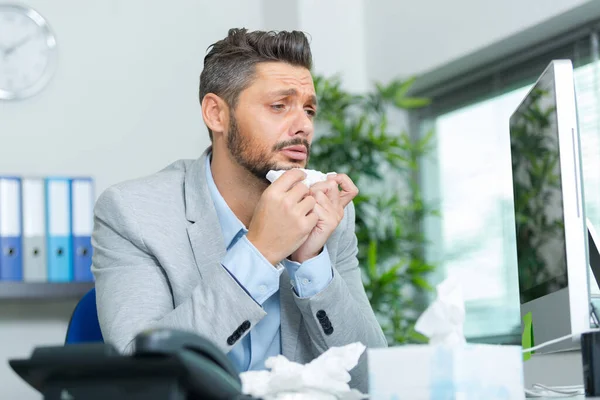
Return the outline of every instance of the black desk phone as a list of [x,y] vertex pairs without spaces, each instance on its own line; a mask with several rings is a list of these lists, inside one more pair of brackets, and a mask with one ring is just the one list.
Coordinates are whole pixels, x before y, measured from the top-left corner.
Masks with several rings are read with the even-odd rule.
[[235,367],[223,352],[207,339],[192,333],[168,329],[151,329],[138,334],[134,340],[134,349],[132,355],[121,355],[108,343],[75,344],[63,346],[35,348],[30,359],[10,360],[9,364],[15,372],[33,387],[43,394],[45,400],[70,400],[87,399],[133,400],[142,399],[192,400],[199,399],[232,400],[251,399],[251,397],[242,395],[240,378]]

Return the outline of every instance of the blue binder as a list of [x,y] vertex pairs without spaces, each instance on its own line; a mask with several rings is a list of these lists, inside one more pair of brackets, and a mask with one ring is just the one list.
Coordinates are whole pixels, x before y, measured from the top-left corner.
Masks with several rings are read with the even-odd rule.
[[93,275],[91,271],[92,259],[92,251],[91,238],[93,227],[93,217],[94,193],[93,180],[90,178],[73,178],[71,182],[71,200],[73,261],[74,281],[93,281]]
[[17,177],[0,177],[0,280],[20,281],[23,279],[22,256],[22,225],[21,202],[21,180]]
[[68,282],[73,280],[72,249],[71,222],[71,183],[69,178],[46,178],[46,220],[47,254],[48,282]]

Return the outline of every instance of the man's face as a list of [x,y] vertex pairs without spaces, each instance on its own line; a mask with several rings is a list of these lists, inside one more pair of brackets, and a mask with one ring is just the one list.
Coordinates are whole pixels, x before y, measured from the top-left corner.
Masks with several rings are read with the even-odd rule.
[[251,85],[240,93],[236,108],[231,114],[227,138],[228,149],[236,162],[260,179],[266,179],[266,175],[269,170],[289,169],[297,167],[304,168],[307,164],[310,152],[310,144],[314,135],[313,118],[316,112],[316,99],[313,81],[309,70],[280,62],[265,62],[257,65],[255,77]]

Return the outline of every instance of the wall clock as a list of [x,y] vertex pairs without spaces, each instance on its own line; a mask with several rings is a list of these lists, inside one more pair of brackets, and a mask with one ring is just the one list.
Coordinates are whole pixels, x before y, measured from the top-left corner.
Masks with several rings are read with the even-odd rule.
[[57,56],[56,39],[45,19],[37,12],[30,8],[18,5],[0,4],[0,100],[12,100],[30,97],[42,90],[53,76],[55,69]]

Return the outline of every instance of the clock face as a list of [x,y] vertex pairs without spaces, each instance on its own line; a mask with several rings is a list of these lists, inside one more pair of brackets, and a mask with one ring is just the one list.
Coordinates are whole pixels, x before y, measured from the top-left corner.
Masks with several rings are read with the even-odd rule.
[[0,5],[0,99],[8,100],[25,98],[37,93],[48,83],[54,72],[56,57],[56,40],[45,20],[35,10],[15,5]]

